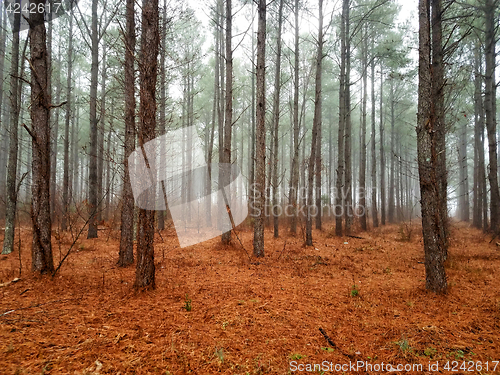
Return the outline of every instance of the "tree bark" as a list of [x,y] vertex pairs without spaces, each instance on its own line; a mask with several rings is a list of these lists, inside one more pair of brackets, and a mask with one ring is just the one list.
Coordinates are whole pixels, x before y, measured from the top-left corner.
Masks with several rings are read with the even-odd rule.
[[[159,30],[159,17],[158,0],[143,0],[142,7],[142,20],[141,53],[139,66],[140,78],[140,113],[139,144],[142,150],[142,154],[146,155],[143,144],[155,138],[156,118],[156,87],[158,70],[157,61],[160,41]],[[155,222],[155,211],[139,209],[137,248],[136,279],[134,284],[136,288],[155,288],[154,244]],[[146,164],[149,169],[149,163],[146,159]]]
[[313,188],[314,178],[317,171],[315,171],[315,165],[317,161],[318,141],[320,144],[320,139],[318,137],[321,126],[322,116],[322,70],[323,48],[323,0],[318,0],[319,18],[316,64],[314,112],[311,145],[311,152],[309,161],[308,172],[307,197],[307,209],[306,232],[306,246],[313,246],[312,231],[312,217],[314,213],[317,217],[321,215],[321,202],[315,206],[313,204]]
[[89,114],[90,124],[90,143],[89,166],[88,170],[89,178],[89,198],[88,203],[89,215],[88,234],[87,238],[98,238],[97,226],[98,196],[98,132],[97,105],[98,67],[98,12],[98,0],[92,0],[91,42],[91,72],[90,95],[90,110]]
[[254,229],[253,252],[255,257],[264,257],[264,247],[265,193],[265,169],[266,149],[265,138],[266,134],[265,121],[266,102],[265,99],[265,48],[266,34],[266,0],[259,0],[258,7],[258,21],[257,44],[257,62],[256,73],[257,103],[256,113],[257,117],[256,140],[256,186],[258,190],[258,195],[254,205],[256,213]]
[[352,176],[352,161],[351,152],[352,146],[351,135],[352,131],[350,99],[350,61],[351,57],[350,38],[350,0],[344,0],[345,2],[343,16],[345,24],[345,30],[344,34],[345,42],[345,76],[344,89],[345,93],[344,97],[345,103],[344,109],[345,127],[344,137],[345,141],[344,152],[345,161],[344,180],[344,190],[342,193],[345,197],[345,235],[350,233],[353,220],[352,201],[353,203]]
[[476,45],[474,53],[474,64],[475,76],[474,83],[475,87],[474,96],[474,109],[475,113],[474,118],[474,177],[473,200],[473,225],[479,229],[483,228],[483,201],[486,201],[486,196],[484,193],[486,181],[485,180],[484,142],[484,110],[482,92],[482,82],[481,55],[480,46]]
[[361,129],[360,152],[359,186],[360,198],[360,222],[362,230],[366,231],[367,229],[366,195],[366,159],[367,155],[366,136],[367,86],[368,55],[367,34],[367,28],[365,25],[362,46],[362,82],[363,90],[362,88]]
[[395,110],[394,87],[394,78],[395,80],[394,73],[390,78],[390,106],[391,118],[390,151],[390,165],[388,207],[388,219],[389,223],[395,223],[395,217],[394,213],[395,207],[395,181],[394,183],[395,175],[394,165],[395,153],[394,146],[395,148]]
[[384,225],[386,224],[386,202],[385,175],[385,165],[384,134],[384,128],[383,103],[383,67],[381,62],[380,67],[381,71],[380,84],[380,121],[379,125],[380,135],[380,198],[381,224]]
[[293,143],[291,152],[292,156],[289,198],[289,204],[292,210],[292,215],[290,223],[290,231],[293,235],[297,233],[297,202],[299,183],[299,134],[300,130],[299,121],[299,1],[295,0],[294,12],[295,28],[294,63],[294,80],[293,109]]
[[280,115],[280,103],[281,81],[281,65],[282,43],[282,30],[283,12],[284,0],[280,0],[278,14],[278,28],[276,50],[276,66],[273,103],[273,125],[274,129],[272,141],[274,145],[273,149],[274,149],[272,164],[272,183],[271,181],[272,189],[272,209],[273,221],[274,237],[279,238],[279,226],[278,203],[278,145],[279,136],[278,138]]
[[[442,185],[446,179],[446,171],[443,167],[439,154],[444,154],[443,141],[445,135],[443,117],[443,76],[441,34],[441,0],[419,0],[419,69],[417,143],[418,161],[420,182],[422,225],[425,255],[426,288],[436,293],[447,293],[447,282],[444,264],[446,257],[446,236],[445,226],[446,217],[443,217],[442,200],[446,201],[446,196],[442,196]],[[432,36],[431,31],[431,3],[432,5]]]
[[[13,33],[11,66],[10,71],[11,76],[10,81],[10,130],[9,153],[7,169],[6,204],[6,213],[5,230],[2,254],[9,254],[13,252],[14,247],[15,219],[17,207],[17,187],[16,183],[17,175],[18,149],[18,131],[19,111],[18,88],[19,54],[19,31]],[[14,30],[19,30],[21,13],[15,13],[14,18]]]
[[[31,128],[33,156],[32,165],[33,180],[32,187],[32,207],[31,212],[33,228],[32,259],[32,271],[43,274],[54,272],[54,267],[52,255],[51,236],[50,184],[50,135],[49,110],[51,103],[50,95],[47,90],[48,84],[48,77],[46,31],[43,20],[44,14],[35,12],[30,14],[30,25],[29,34],[31,57],[30,56],[31,76]],[[45,0],[36,0],[35,3],[37,7],[41,4],[45,4]]]
[[495,91],[495,59],[496,55],[495,50],[495,7],[494,0],[486,0],[484,9],[485,17],[485,91],[484,102],[486,127],[488,136],[489,156],[489,170],[488,177],[490,184],[490,231],[496,234],[499,232],[499,221],[500,195],[498,181],[498,169],[496,129],[495,106],[496,106]]
[[[233,98],[233,68],[232,45],[232,0],[226,0],[226,42],[225,46],[226,54],[226,86],[225,109],[224,137],[223,146],[223,163],[225,164],[223,167],[223,181],[222,186],[227,186],[230,181],[230,173],[229,166],[231,163],[231,146],[232,130]],[[221,239],[223,244],[229,244],[231,240],[231,231],[224,232]],[[226,198],[231,202],[231,197]]]
[[[68,36],[69,39],[68,44],[67,80],[66,85],[67,99],[65,121],[64,155],[63,178],[63,199],[62,206],[63,210],[61,222],[61,230],[66,232],[67,228],[70,185],[69,166],[70,162],[69,157],[69,148],[70,140],[69,135],[71,115],[72,97],[72,77],[73,43],[73,34],[70,32]],[[73,30],[73,17],[69,17],[69,30]]]
[[131,186],[128,162],[128,156],[135,150],[135,111],[136,107],[135,96],[135,74],[134,65],[135,45],[136,45],[134,0],[127,0],[126,5],[126,19],[125,46],[124,82],[125,88],[125,127],[124,168],[121,217],[120,244],[118,266],[123,267],[127,266],[133,263],[134,259],[133,249],[134,231],[134,199]]
[[[371,129],[371,177],[372,187],[371,191],[372,215],[372,223],[374,228],[379,226],[378,218],[377,201],[377,174],[376,151],[376,137],[375,114],[375,63],[372,59],[371,66],[371,100],[372,104]],[[373,48],[373,42],[372,45]]]

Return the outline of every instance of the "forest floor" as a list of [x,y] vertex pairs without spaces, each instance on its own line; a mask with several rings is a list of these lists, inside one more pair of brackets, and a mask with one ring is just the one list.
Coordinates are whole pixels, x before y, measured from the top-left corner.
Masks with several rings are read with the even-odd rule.
[[[266,257],[260,260],[250,259],[234,236],[232,246],[222,247],[219,238],[181,250],[173,229],[163,232],[156,242],[156,290],[136,293],[133,289],[135,266],[124,269],[116,267],[120,232],[103,229],[96,240],[80,239],[55,278],[34,276],[30,271],[31,234],[29,228],[21,229],[21,251],[22,273],[19,281],[0,286],[0,374],[288,374],[303,369],[305,373],[386,373],[387,366],[422,364],[422,369],[414,366],[398,373],[438,373],[485,374],[500,373],[500,343],[500,247],[490,237],[462,223],[452,224],[447,272],[450,293],[441,297],[425,291],[424,257],[421,230],[417,225],[390,225],[357,235],[363,238],[334,238],[331,223],[326,223],[324,232],[314,231],[315,247],[303,247],[302,236],[274,239],[271,232],[266,232]],[[16,252],[0,258],[0,284],[19,277],[18,238],[16,232]],[[68,234],[62,238],[54,235],[54,260],[56,265],[72,243]],[[249,229],[242,229],[239,234],[247,251],[251,253],[253,233]],[[331,339],[329,343],[319,328]]]

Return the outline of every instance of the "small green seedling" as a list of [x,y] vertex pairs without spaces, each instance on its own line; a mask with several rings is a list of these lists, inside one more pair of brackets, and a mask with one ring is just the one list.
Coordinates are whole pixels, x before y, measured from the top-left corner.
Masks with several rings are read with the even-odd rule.
[[187,293],[185,296],[185,304],[184,309],[189,312],[190,311],[192,310],[192,301],[189,297]]

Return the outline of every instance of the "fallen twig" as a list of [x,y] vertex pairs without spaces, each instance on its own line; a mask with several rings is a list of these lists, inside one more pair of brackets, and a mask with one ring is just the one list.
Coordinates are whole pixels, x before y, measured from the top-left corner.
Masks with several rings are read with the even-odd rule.
[[21,280],[20,278],[16,278],[12,280],[5,283],[0,284],[0,287],[4,287],[10,285],[11,283],[15,283]]
[[336,344],[335,344],[327,334],[322,328],[319,328],[319,330],[327,341],[330,346],[334,348],[337,348]]

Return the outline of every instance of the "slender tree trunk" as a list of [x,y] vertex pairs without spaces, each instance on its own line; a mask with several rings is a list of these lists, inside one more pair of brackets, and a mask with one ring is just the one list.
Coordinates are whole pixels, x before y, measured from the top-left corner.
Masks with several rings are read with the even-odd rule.
[[498,170],[496,129],[495,108],[496,104],[495,95],[495,59],[496,55],[495,50],[495,0],[486,0],[484,10],[485,16],[485,93],[484,101],[486,126],[488,136],[489,154],[489,172],[488,177],[490,184],[490,229],[493,233],[497,234],[499,230],[499,215],[500,195],[498,181]]
[[384,225],[386,224],[386,202],[385,175],[385,164],[384,135],[385,131],[384,127],[383,104],[383,67],[381,63],[380,67],[381,71],[380,86],[380,145],[380,193],[381,199],[380,203],[381,217],[381,224]]
[[[346,88],[348,84],[347,79],[347,53],[347,24],[350,0],[343,0],[341,21],[340,26],[340,78],[339,101],[339,124],[338,147],[337,182],[336,186],[335,215],[335,235],[342,236],[342,215],[347,217],[348,213],[345,210],[345,204],[344,197],[346,192],[345,175],[346,159],[345,161],[346,130],[347,110],[346,105],[347,101],[346,97],[347,93]],[[347,227],[347,219],[346,224]]]
[[283,12],[284,0],[280,0],[279,4],[278,17],[277,50],[276,48],[276,66],[274,90],[273,105],[273,122],[274,132],[272,141],[274,145],[273,149],[274,149],[272,164],[273,173],[272,174],[272,211],[273,219],[274,237],[279,238],[279,226],[278,203],[278,144],[279,136],[278,138],[280,115],[280,103],[281,81],[281,73],[282,29]]
[[344,114],[345,120],[345,130],[344,137],[345,141],[344,152],[345,161],[344,182],[345,182],[343,195],[345,195],[345,233],[349,235],[353,221],[353,203],[352,174],[352,159],[351,152],[352,146],[351,135],[352,131],[350,99],[350,57],[351,53],[350,42],[350,0],[345,0],[346,3],[344,16],[345,26],[345,31],[344,35],[345,39],[345,84],[344,88],[345,92],[344,98],[345,102]]
[[[232,0],[226,0],[226,42],[225,46],[226,52],[226,86],[225,109],[224,137],[223,146],[223,163],[225,164],[223,167],[223,181],[222,186],[227,186],[230,181],[230,171],[229,166],[231,163],[231,148],[233,104],[233,68],[232,45]],[[223,244],[229,244],[231,240],[231,231],[224,232],[221,239]],[[230,201],[231,197],[226,197]],[[225,207],[227,202],[222,206]]]
[[90,217],[89,222],[88,237],[89,239],[98,237],[97,224],[96,220],[98,207],[98,144],[98,130],[97,107],[98,66],[98,15],[97,11],[98,7],[98,0],[92,0],[91,42],[91,72],[90,95],[90,112],[89,116],[90,122],[90,143],[89,166],[88,172],[89,176],[89,199],[88,203]]
[[322,116],[322,70],[323,48],[323,0],[318,0],[319,14],[318,39],[316,62],[315,91],[315,101],[311,146],[311,152],[309,161],[308,172],[307,197],[307,209],[306,232],[306,246],[313,246],[312,231],[312,217],[314,214],[318,216],[321,215],[321,203],[316,205],[314,211],[313,198],[313,186],[315,174],[315,164],[317,161],[317,153],[318,149],[317,144],[320,140],[318,137],[321,126]]
[[254,205],[256,212],[254,231],[253,252],[256,257],[264,257],[264,234],[265,206],[264,202],[265,194],[265,161],[266,157],[265,138],[266,133],[265,124],[265,113],[266,109],[265,90],[265,52],[266,30],[266,0],[259,0],[258,7],[257,56],[256,78],[257,92],[257,106],[256,151],[256,186],[258,190],[258,195]]
[[[446,196],[442,196],[441,186],[446,178],[446,172],[438,155],[444,152],[442,139],[445,135],[443,117],[443,76],[441,34],[441,0],[419,0],[419,70],[417,143],[421,198],[422,224],[425,254],[426,288],[436,293],[447,293],[447,282],[444,265],[446,254],[445,222],[446,218],[442,216],[442,200],[446,201]],[[431,3],[432,5],[432,36],[431,33]]]
[[467,222],[469,221],[469,197],[468,174],[468,169],[467,144],[468,140],[467,133],[467,123],[463,122],[460,132],[458,149],[459,151],[459,202],[460,220]]
[[[163,0],[162,19],[161,40],[160,59],[160,116],[158,128],[158,135],[164,135],[166,132],[166,70],[165,66],[166,60],[166,47],[167,27],[169,22],[167,18],[167,1]],[[165,152],[165,146],[163,142],[160,146],[160,171],[165,171],[166,167]],[[158,228],[160,231],[165,229],[165,217],[166,211],[157,211],[158,219]],[[165,190],[164,182],[161,182],[162,190]],[[165,204],[168,211],[168,202],[165,200]],[[166,195],[166,191],[162,192]]]
[[395,164],[394,166],[395,158],[395,149],[394,151],[395,143],[395,110],[394,87],[394,77],[390,77],[390,106],[391,115],[390,154],[390,174],[389,179],[388,214],[388,219],[389,223],[395,223],[395,181],[394,183],[395,175]]
[[[144,144],[155,138],[156,118],[156,87],[158,70],[157,61],[160,42],[159,27],[159,15],[158,0],[142,0],[142,24],[141,47],[141,56],[139,65],[140,79],[140,113],[139,144],[142,150],[142,154],[145,155]],[[136,279],[134,284],[136,288],[155,288],[154,244],[155,222],[155,211],[139,209],[137,248]],[[145,161],[148,168],[149,162]]]
[[483,228],[483,201],[486,201],[486,197],[484,194],[485,177],[484,158],[484,111],[482,93],[482,83],[481,54],[480,47],[479,45],[475,47],[474,55],[475,80],[474,102],[475,104],[474,137],[474,178],[473,201],[473,225],[479,229]]
[[372,104],[371,129],[371,172],[372,188],[371,192],[372,210],[372,217],[373,227],[378,227],[379,225],[378,219],[377,200],[377,174],[376,151],[376,137],[375,114],[375,63],[372,59],[371,66],[371,100]]
[[359,189],[360,195],[360,222],[362,230],[366,231],[367,229],[366,195],[366,159],[367,155],[366,138],[367,90],[368,51],[367,38],[367,26],[365,26],[362,47],[362,82],[363,90],[362,88],[361,129],[360,152]]
[[127,0],[126,5],[126,23],[125,44],[124,84],[125,86],[125,126],[124,169],[121,218],[120,243],[118,266],[123,267],[127,266],[133,263],[134,259],[133,249],[134,229],[134,199],[131,186],[128,162],[128,156],[135,150],[135,110],[136,106],[134,89],[135,85],[134,60],[136,37],[135,33],[134,0]]
[[[46,33],[45,25],[43,21],[44,13],[30,13],[30,25],[29,35],[31,56],[30,60],[31,74],[31,124],[33,158],[32,165],[33,180],[32,187],[32,209],[31,213],[33,228],[32,261],[32,271],[43,274],[54,272],[54,267],[52,255],[51,236],[50,187],[50,123],[49,110],[51,103],[50,95],[47,90],[48,84]],[[45,4],[45,0],[36,0],[35,3],[37,7],[41,4]]]
[[[70,185],[69,166],[70,162],[69,157],[69,148],[70,140],[69,135],[71,115],[72,97],[72,77],[73,43],[73,35],[70,31],[68,38],[69,38],[68,44],[67,83],[66,87],[67,97],[67,104],[65,120],[64,158],[63,175],[63,200],[62,204],[63,211],[61,223],[61,229],[66,232],[67,229],[68,215],[69,197]],[[69,17],[69,30],[73,30],[73,17]]]
[[295,0],[294,12],[295,26],[294,66],[294,80],[293,109],[293,141],[291,171],[291,182],[289,194],[289,203],[292,209],[292,215],[290,223],[290,231],[293,235],[297,233],[297,202],[299,182],[299,135],[300,131],[299,120],[299,0]]
[[103,188],[104,176],[104,165],[105,151],[104,147],[106,112],[106,92],[107,70],[107,46],[105,41],[103,41],[102,51],[101,72],[101,85],[100,116],[98,126],[98,141],[97,174],[98,194],[97,192],[98,202],[97,221],[101,222],[103,218],[103,204],[105,192]]
[[[2,254],[9,254],[13,252],[14,246],[15,220],[17,205],[17,187],[16,183],[17,175],[18,149],[18,131],[19,111],[18,88],[19,54],[19,31],[14,31],[13,35],[10,74],[11,74],[10,83],[10,130],[9,153],[7,172],[6,216],[4,240]],[[21,13],[14,13],[14,30],[19,30]]]
[[[254,206],[255,194],[255,133],[256,125],[255,88],[255,53],[254,30],[254,21],[252,18],[252,38],[251,36],[252,44],[252,62],[251,85],[251,128],[249,140],[249,151],[250,155],[249,160],[249,209],[248,209],[250,217],[254,218],[255,216]],[[254,11],[254,6],[255,2],[252,2],[252,15]]]
[[[4,86],[2,83],[0,86],[0,137],[1,141],[0,146],[4,152],[0,152],[0,197],[6,197],[6,179],[7,160],[8,153],[4,150],[7,150],[7,140],[8,138],[7,125],[4,121],[5,117],[4,113],[6,110],[7,106],[4,102]],[[4,83],[4,66],[6,46],[6,39],[7,25],[6,23],[7,17],[3,10],[0,14],[1,25],[0,32],[0,82]],[[4,216],[4,208],[3,204],[6,202],[0,202],[0,216]]]

